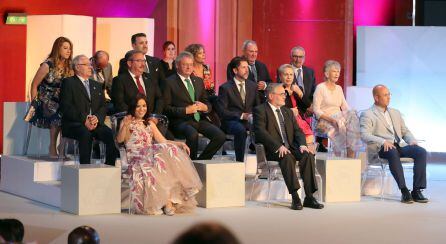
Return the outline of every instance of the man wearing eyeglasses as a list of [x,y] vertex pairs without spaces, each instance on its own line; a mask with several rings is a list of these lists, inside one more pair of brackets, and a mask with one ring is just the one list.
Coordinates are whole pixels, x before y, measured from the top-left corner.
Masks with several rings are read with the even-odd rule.
[[[116,112],[122,112],[127,111],[129,106],[136,97],[138,93],[140,93],[146,96],[147,110],[149,114],[163,114],[163,100],[160,88],[158,82],[151,76],[144,72],[144,68],[146,63],[143,52],[136,50],[127,51],[126,57],[128,69],[126,72],[120,74],[113,79],[112,86],[112,101]],[[173,139],[167,132],[167,127],[158,122],[156,118],[150,118],[157,126],[161,133],[169,139]]]
[[[272,83],[267,86],[266,92],[267,102],[256,107],[253,112],[255,139],[256,142],[264,145],[267,160],[272,161],[278,161],[288,190],[292,197],[291,209],[296,210],[300,210],[304,207],[317,209],[321,209],[325,206],[317,202],[313,195],[318,189],[315,177],[315,152],[308,148],[306,144],[305,136],[298,125],[291,110],[285,106],[286,93],[281,83]],[[300,188],[296,171],[296,161],[298,161],[299,172],[304,183],[305,199],[303,205],[296,191]]]
[[[293,82],[297,85],[295,94],[296,94],[297,107],[302,116],[304,115],[311,106],[313,99],[313,95],[316,87],[316,83],[315,79],[314,70],[304,65],[305,59],[305,49],[300,46],[296,46],[291,49],[290,54],[290,64],[292,65],[294,72],[294,78]],[[277,73],[277,81],[281,83],[279,73]]]
[[104,120],[106,115],[106,106],[104,94],[101,84],[94,80],[89,78],[92,74],[92,67],[88,58],[84,55],[77,55],[72,62],[73,68],[75,75],[63,80],[61,88],[60,100],[60,110],[62,114],[62,136],[74,139],[79,142],[79,160],[81,164],[90,164],[92,142],[94,138],[103,142],[106,146],[106,164],[111,165],[115,165],[115,161],[117,157],[118,152],[115,146],[111,129],[104,124]]

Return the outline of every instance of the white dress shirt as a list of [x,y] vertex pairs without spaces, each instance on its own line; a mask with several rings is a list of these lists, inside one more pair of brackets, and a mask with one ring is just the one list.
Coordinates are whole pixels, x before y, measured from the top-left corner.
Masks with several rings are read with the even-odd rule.
[[[144,81],[142,76],[142,74],[139,78],[140,83],[144,90],[147,95],[147,92]],[[138,88],[138,85],[134,74],[129,70],[129,72],[137,88]]]

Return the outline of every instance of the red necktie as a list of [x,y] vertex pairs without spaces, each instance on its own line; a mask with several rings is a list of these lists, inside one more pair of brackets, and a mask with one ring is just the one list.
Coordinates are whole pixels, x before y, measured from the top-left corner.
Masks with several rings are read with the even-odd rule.
[[145,91],[141,84],[139,77],[140,78],[139,76],[135,76],[135,78],[136,80],[139,93],[140,93],[144,95],[145,95]]

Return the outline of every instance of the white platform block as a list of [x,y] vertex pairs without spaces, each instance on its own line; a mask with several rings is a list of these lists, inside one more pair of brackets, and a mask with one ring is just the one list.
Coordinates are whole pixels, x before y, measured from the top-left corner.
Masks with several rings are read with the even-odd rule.
[[203,188],[197,195],[198,206],[207,208],[224,207],[230,207],[245,206],[245,167],[244,163],[231,161],[203,160],[194,161],[195,167],[203,183]]
[[335,157],[328,157],[326,153],[318,153],[316,156],[316,166],[322,178],[323,184],[323,202],[345,202],[360,201],[361,193],[361,159],[355,159]]
[[18,156],[13,156],[3,155],[1,165],[1,173],[0,190],[27,198],[50,205],[57,207],[60,207],[60,181],[57,181],[60,164],[59,162],[51,162],[39,160],[33,160],[26,157]]
[[106,165],[93,165],[87,164],[76,166],[77,165],[62,166],[61,206],[61,210],[71,213],[79,215],[110,214],[121,212],[121,195],[120,168]]

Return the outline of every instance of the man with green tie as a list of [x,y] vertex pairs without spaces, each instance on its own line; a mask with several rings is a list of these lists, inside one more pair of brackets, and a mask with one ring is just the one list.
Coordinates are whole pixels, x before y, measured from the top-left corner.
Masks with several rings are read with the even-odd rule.
[[207,94],[204,88],[204,84],[201,78],[191,75],[193,70],[193,55],[188,52],[182,52],[177,57],[175,61],[177,69],[177,74],[168,78],[162,88],[163,92],[164,108],[164,113],[169,117],[169,126],[176,138],[185,138],[187,144],[190,149],[190,155],[191,159],[197,159],[199,133],[210,139],[209,143],[198,158],[202,160],[212,159],[213,156],[223,144],[225,141],[225,134],[217,127],[210,122],[207,118],[207,114],[211,111],[212,107],[208,100]]

